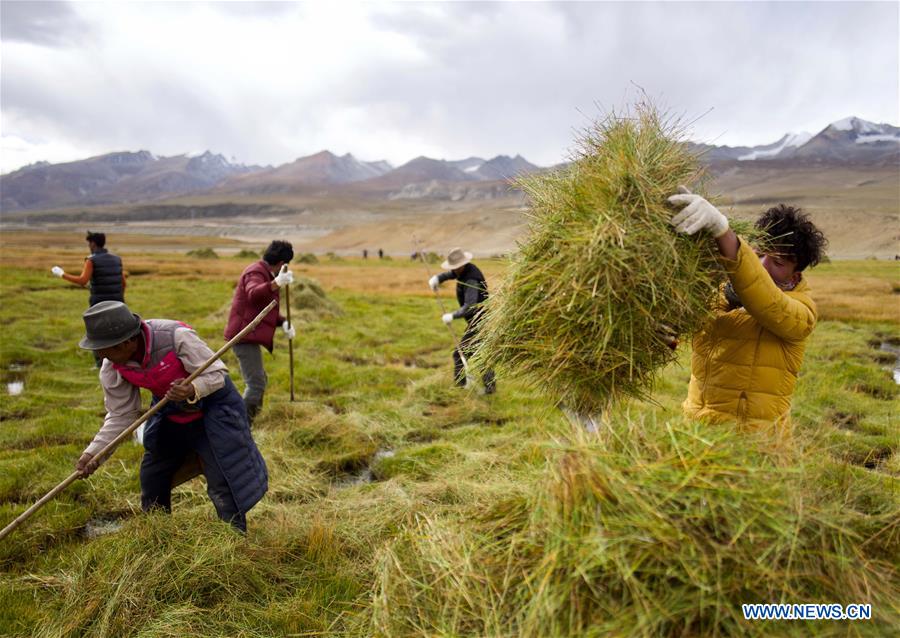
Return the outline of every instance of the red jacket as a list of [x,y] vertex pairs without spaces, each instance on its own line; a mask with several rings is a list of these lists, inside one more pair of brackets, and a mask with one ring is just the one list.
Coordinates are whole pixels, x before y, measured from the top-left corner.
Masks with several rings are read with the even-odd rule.
[[[273,300],[279,300],[280,290],[272,290],[270,285],[274,278],[269,266],[263,259],[247,267],[241,275],[235,290],[227,324],[224,333],[225,339],[231,339],[253,320],[261,310]],[[272,352],[275,328],[284,321],[279,312],[279,308],[277,304],[264,318],[258,326],[241,340],[241,343],[255,343],[263,346]]]

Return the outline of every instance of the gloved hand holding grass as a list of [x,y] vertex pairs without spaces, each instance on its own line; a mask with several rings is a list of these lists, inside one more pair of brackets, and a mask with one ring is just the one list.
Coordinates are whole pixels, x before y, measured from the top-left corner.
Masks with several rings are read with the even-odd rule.
[[53,266],[51,270],[52,274],[57,277],[61,277],[65,274],[63,269],[61,267],[57,266]]
[[454,318],[453,313],[444,313],[442,316],[442,320],[445,324],[449,325],[453,320]]
[[674,206],[683,206],[682,210],[673,216],[670,222],[678,232],[692,235],[701,230],[706,230],[715,238],[722,236],[729,230],[729,223],[727,218],[709,202],[700,195],[692,194],[685,186],[678,186],[679,193],[669,197],[667,201]]

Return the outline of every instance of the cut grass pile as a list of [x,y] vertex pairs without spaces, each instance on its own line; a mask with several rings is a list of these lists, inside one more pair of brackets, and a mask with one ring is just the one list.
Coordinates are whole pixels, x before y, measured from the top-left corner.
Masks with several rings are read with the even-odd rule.
[[311,253],[303,253],[296,256],[294,260],[297,264],[307,264],[305,265],[315,264],[319,263],[319,259],[315,254]]
[[243,248],[232,256],[236,259],[247,260],[256,260],[260,259],[261,255],[259,252],[244,248]]
[[322,632],[328,628],[325,616],[314,612],[305,601],[309,598],[358,595],[358,585],[343,576],[348,568],[334,546],[334,537],[316,521],[295,526],[293,535],[275,543],[265,534],[255,543],[220,525],[212,525],[203,514],[182,512],[180,516],[146,515],[128,520],[118,532],[101,537],[75,551],[74,568],[65,578],[52,577],[41,580],[39,585],[52,592],[60,613],[52,622],[44,623],[36,635],[44,637],[137,635],[145,637],[215,635],[264,637],[302,631]]
[[676,358],[664,339],[666,332],[687,336],[699,329],[710,313],[711,299],[724,274],[717,261],[714,242],[708,237],[688,237],[675,233],[669,223],[674,211],[665,201],[682,184],[696,184],[701,177],[698,161],[681,141],[678,126],[663,120],[651,107],[640,105],[627,117],[610,116],[582,134],[575,159],[565,170],[520,178],[519,183],[530,199],[529,233],[511,260],[506,278],[486,304],[486,315],[476,365],[496,368],[501,376],[517,376],[542,389],[554,402],[582,414],[600,413],[611,400],[627,397],[647,398],[658,369]]
[[[816,447],[787,464],[759,453],[765,442],[722,428],[682,421],[614,421],[601,440],[561,442],[538,489],[461,517],[424,517],[381,554],[371,619],[375,635],[621,636],[772,635],[773,625],[743,620],[741,603],[807,603],[868,601],[883,620],[882,630],[900,623],[898,556],[900,552],[900,501],[886,478],[823,460]],[[826,628],[821,622],[779,624],[778,635],[854,635],[854,627],[835,623]],[[868,635],[872,625],[857,629]]]
[[214,249],[207,247],[190,250],[186,254],[187,256],[192,257],[199,259],[218,259],[219,255],[215,251]]
[[341,309],[339,305],[328,297],[319,283],[313,279],[307,277],[295,276],[294,282],[291,286],[290,297],[292,313],[292,320],[303,321],[313,321],[324,318],[333,317],[341,314]]

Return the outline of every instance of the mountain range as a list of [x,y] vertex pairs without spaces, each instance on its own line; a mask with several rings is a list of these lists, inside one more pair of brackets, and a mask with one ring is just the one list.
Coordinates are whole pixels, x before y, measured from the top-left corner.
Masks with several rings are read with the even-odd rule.
[[[280,194],[344,193],[353,196],[387,200],[406,199],[464,200],[500,198],[510,193],[509,180],[518,175],[544,170],[519,155],[512,157],[501,155],[487,160],[477,157],[449,161],[420,156],[396,168],[386,161],[363,162],[349,153],[339,156],[325,150],[276,167],[247,166],[228,162],[223,156],[207,152],[197,156],[158,157],[145,150],[134,152],[117,152],[68,163],[52,164],[40,162],[0,176],[0,209],[3,213],[159,201],[185,195],[207,195],[218,198]],[[876,124],[853,116],[832,123],[816,134],[787,134],[774,143],[747,148],[688,143],[713,168],[734,167],[746,163],[770,162],[786,166],[853,165],[900,167],[900,128],[887,124]]]
[[736,147],[695,144],[693,148],[709,162],[724,161],[797,160],[813,163],[882,165],[886,166],[897,165],[900,154],[900,128],[887,124],[877,124],[855,117],[849,117],[830,124],[815,135],[808,133],[788,133],[774,143],[752,147]]

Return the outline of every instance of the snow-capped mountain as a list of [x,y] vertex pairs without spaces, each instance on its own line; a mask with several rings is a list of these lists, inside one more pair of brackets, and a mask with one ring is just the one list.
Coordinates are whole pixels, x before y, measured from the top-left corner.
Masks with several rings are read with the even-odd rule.
[[877,124],[855,117],[848,117],[830,124],[807,142],[795,150],[789,157],[819,161],[862,163],[871,164],[900,164],[900,128],[886,123]]
[[707,163],[714,164],[724,161],[796,160],[815,163],[820,162],[877,165],[900,161],[900,128],[887,124],[877,124],[855,117],[848,117],[830,124],[815,135],[808,133],[787,133],[777,141],[769,144],[750,147],[735,147],[688,143]]
[[801,133],[790,133],[786,134],[778,141],[772,145],[757,147],[750,152],[737,157],[738,160],[743,161],[762,159],[771,159],[792,148],[796,149],[806,143],[814,136],[810,133],[806,132]]

